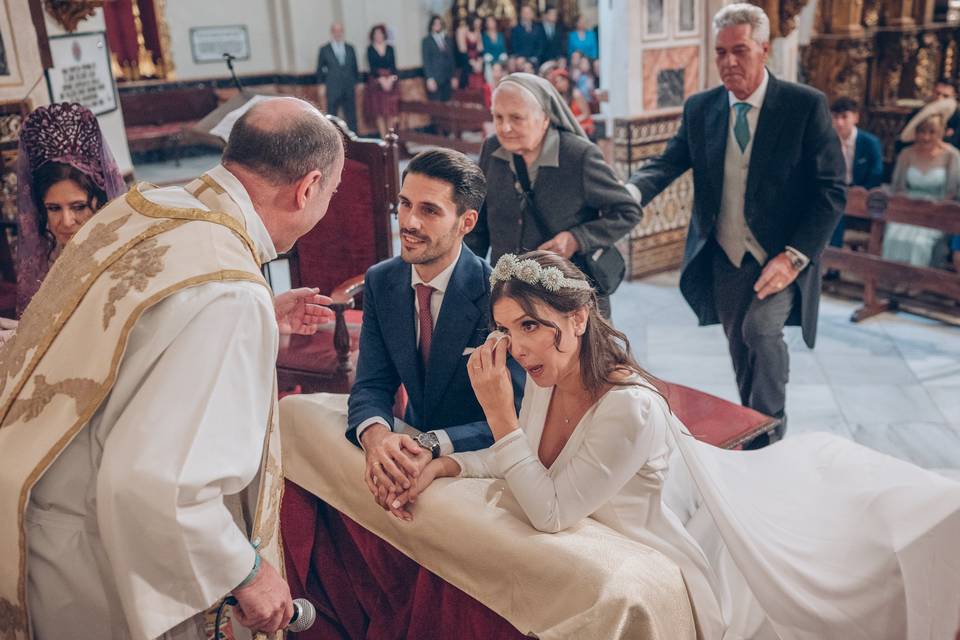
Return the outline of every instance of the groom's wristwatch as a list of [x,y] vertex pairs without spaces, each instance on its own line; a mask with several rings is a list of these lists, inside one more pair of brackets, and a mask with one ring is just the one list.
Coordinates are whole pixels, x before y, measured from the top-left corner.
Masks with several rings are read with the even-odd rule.
[[440,456],[440,444],[438,436],[432,432],[424,432],[416,435],[416,441],[419,446],[424,449],[431,452],[432,458],[435,459]]

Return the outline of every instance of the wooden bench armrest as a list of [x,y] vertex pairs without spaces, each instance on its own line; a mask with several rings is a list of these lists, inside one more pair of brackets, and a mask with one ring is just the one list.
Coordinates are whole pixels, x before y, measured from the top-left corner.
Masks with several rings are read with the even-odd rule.
[[348,308],[353,308],[356,296],[362,293],[364,285],[365,275],[357,275],[339,284],[329,295],[335,304],[349,304]]
[[365,275],[358,275],[347,280],[336,287],[329,295],[333,302],[328,306],[335,312],[335,325],[333,343],[337,356],[338,364],[337,371],[343,373],[349,372],[352,368],[349,360],[350,352],[350,336],[345,317],[345,311],[355,307],[355,297],[363,292]]

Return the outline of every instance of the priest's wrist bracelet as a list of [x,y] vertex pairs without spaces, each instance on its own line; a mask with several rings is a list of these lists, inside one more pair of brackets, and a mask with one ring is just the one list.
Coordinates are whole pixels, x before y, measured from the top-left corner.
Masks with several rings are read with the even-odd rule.
[[239,589],[244,587],[248,585],[255,579],[258,574],[261,567],[261,563],[262,561],[259,553],[255,553],[255,562],[253,568],[247,576],[235,589]]

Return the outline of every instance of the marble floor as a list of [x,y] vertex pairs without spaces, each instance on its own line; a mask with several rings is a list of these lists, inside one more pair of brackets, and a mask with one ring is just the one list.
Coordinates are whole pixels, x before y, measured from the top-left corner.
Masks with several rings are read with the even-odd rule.
[[[829,431],[927,468],[960,471],[960,328],[904,313],[886,313],[856,325],[848,320],[857,305],[852,301],[823,296],[816,349],[807,349],[796,326],[785,329],[792,363],[786,404],[790,423],[787,437],[810,431]],[[701,327],[678,291],[679,272],[671,272],[623,284],[613,298],[614,323],[627,334],[640,364],[657,376],[739,402],[725,339],[720,326]]]
[[[960,473],[960,329],[905,313],[886,313],[858,325],[848,321],[856,303],[827,296],[822,299],[818,339],[815,350],[806,349],[798,328],[788,327],[786,333],[792,361],[788,391],[789,437],[808,431],[829,431],[928,468]],[[623,284],[613,298],[614,322],[626,333],[641,364],[655,375],[737,402],[738,398],[724,336],[719,326],[701,327],[678,291],[678,271]],[[178,168],[170,161],[136,166],[137,179],[162,184],[184,182],[219,162],[217,154],[185,158]]]

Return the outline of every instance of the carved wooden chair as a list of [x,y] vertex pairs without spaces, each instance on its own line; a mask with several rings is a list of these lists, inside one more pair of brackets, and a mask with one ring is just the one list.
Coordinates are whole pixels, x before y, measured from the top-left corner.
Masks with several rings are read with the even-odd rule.
[[390,135],[385,141],[359,138],[338,118],[328,116],[344,133],[346,157],[341,183],[324,218],[308,233],[299,239],[288,255],[292,287],[314,287],[333,298],[336,320],[334,328],[324,327],[314,336],[282,336],[278,359],[278,373],[281,391],[288,391],[298,386],[305,393],[322,391],[347,393],[352,383],[362,315],[360,306],[364,275],[368,267],[392,256],[391,215],[395,213],[399,190],[399,160],[396,136]]

